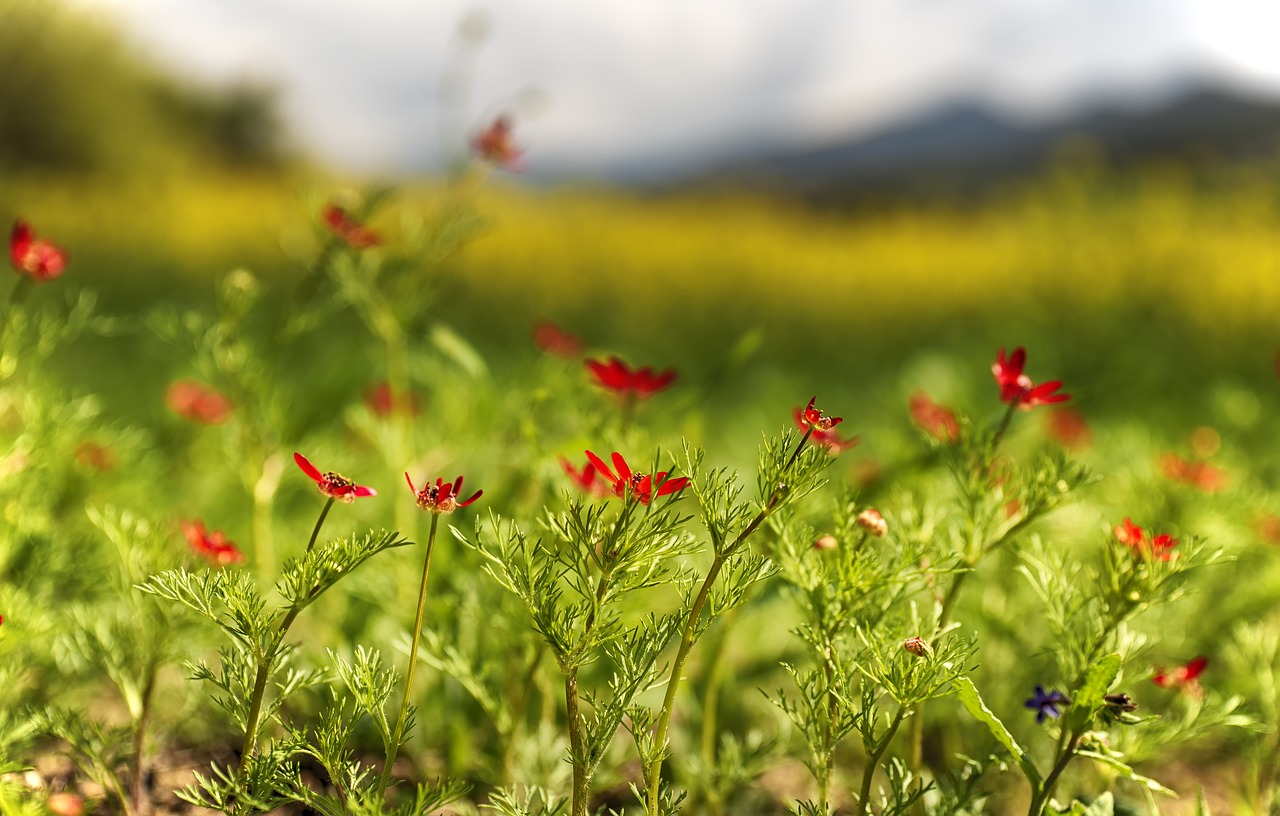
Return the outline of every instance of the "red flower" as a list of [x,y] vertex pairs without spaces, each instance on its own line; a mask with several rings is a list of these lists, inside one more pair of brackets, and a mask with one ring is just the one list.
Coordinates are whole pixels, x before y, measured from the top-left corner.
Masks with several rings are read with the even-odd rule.
[[1054,394],[1062,385],[1062,381],[1050,381],[1037,386],[1023,372],[1026,359],[1025,347],[1018,347],[1007,359],[1003,348],[999,349],[996,361],[992,366],[992,372],[1001,390],[1000,399],[1007,404],[1016,404],[1019,409],[1026,410],[1041,405],[1063,402],[1070,399],[1070,394]]
[[545,353],[567,359],[576,359],[582,354],[584,347],[583,341],[580,337],[565,331],[550,321],[542,320],[535,325],[533,331],[533,339],[536,346]]
[[[809,408],[803,409],[797,408],[793,409],[793,417],[797,426],[801,430],[813,429],[808,440],[815,446],[825,446],[833,456],[856,446],[860,441],[860,437],[842,438],[835,432],[829,428],[840,422],[841,418],[828,418],[813,409],[811,400]],[[808,416],[811,411],[817,417],[814,422],[809,422]],[[821,430],[819,426],[825,422],[829,423],[828,430]]]
[[36,239],[30,225],[22,220],[16,220],[11,231],[10,250],[12,263],[19,272],[39,281],[48,281],[60,276],[66,265],[66,253],[49,241]]
[[310,478],[315,482],[320,492],[327,497],[349,503],[353,502],[356,498],[376,496],[377,492],[372,487],[360,486],[333,472],[322,473],[300,453],[295,452],[294,459],[299,468]]
[[632,369],[618,357],[614,356],[606,364],[592,358],[585,361],[585,366],[594,377],[599,385],[622,395],[632,394],[637,398],[646,399],[671,385],[677,377],[677,372],[672,368],[656,374],[652,367]]
[[104,472],[112,470],[115,465],[115,456],[110,448],[93,442],[83,441],[77,447],[74,454],[76,462],[83,467]]
[[209,535],[202,520],[180,523],[183,533],[192,551],[206,559],[214,565],[222,567],[244,563],[246,557],[232,542],[228,541],[222,531],[216,531]]
[[1208,660],[1205,656],[1198,656],[1184,665],[1166,672],[1163,666],[1158,667],[1152,681],[1161,688],[1176,689],[1182,689],[1195,696],[1199,696],[1202,692],[1197,680],[1207,666]]
[[482,490],[477,491],[463,502],[458,500],[463,480],[461,475],[452,483],[445,483],[442,478],[438,478],[436,484],[432,485],[427,481],[420,491],[414,486],[410,476],[406,471],[405,477],[408,484],[415,497],[418,507],[429,512],[440,513],[449,513],[458,508],[467,506],[473,503],[483,494]]
[[1221,491],[1228,486],[1228,477],[1225,471],[1201,461],[1186,460],[1174,453],[1162,455],[1159,461],[1160,468],[1167,477],[1175,481],[1194,486],[1204,492],[1211,493]]
[[402,396],[393,396],[390,384],[384,380],[369,387],[364,394],[364,403],[371,413],[380,418],[386,418],[392,415],[395,409],[405,410],[410,417],[419,415],[421,409],[418,397],[411,392]]
[[1049,436],[1057,441],[1064,447],[1070,449],[1082,449],[1090,447],[1093,441],[1093,435],[1082,414],[1073,408],[1062,407],[1046,413],[1046,430]]
[[189,380],[179,380],[170,385],[165,394],[165,404],[173,411],[185,419],[202,424],[215,425],[224,422],[229,418],[232,406],[228,398],[216,390],[197,382]]
[[593,497],[602,498],[608,495],[609,489],[600,481],[596,478],[599,473],[594,465],[588,462],[581,471],[577,470],[567,458],[560,456],[559,461],[563,469],[575,485]]
[[513,137],[511,119],[506,116],[498,116],[488,127],[472,136],[470,143],[471,150],[479,158],[496,166],[511,170],[517,170],[517,161],[523,152],[516,147]]
[[909,399],[908,405],[911,416],[916,425],[939,441],[946,443],[954,443],[959,437],[960,430],[957,418],[953,410],[941,404],[934,402],[925,392],[916,392]]
[[647,506],[655,495],[654,482],[657,484],[656,495],[660,497],[672,494],[682,490],[688,485],[690,480],[686,477],[668,478],[668,472],[661,471],[651,475],[631,471],[625,460],[620,453],[614,452],[611,457],[617,475],[592,451],[585,452],[590,464],[612,485],[614,494],[621,497],[628,496]]
[[343,208],[333,204],[329,204],[321,211],[322,219],[331,232],[338,236],[349,246],[354,249],[364,249],[381,244],[381,239],[378,234],[361,223]]
[[1161,561],[1168,561],[1176,556],[1170,551],[1179,543],[1170,534],[1161,534],[1149,539],[1146,532],[1139,526],[1133,523],[1130,518],[1126,517],[1121,524],[1114,529],[1114,533],[1118,541],[1129,546],[1139,555],[1148,556]]
[[1269,513],[1263,513],[1258,517],[1256,525],[1256,531],[1259,537],[1264,541],[1271,544],[1280,544],[1280,516]]

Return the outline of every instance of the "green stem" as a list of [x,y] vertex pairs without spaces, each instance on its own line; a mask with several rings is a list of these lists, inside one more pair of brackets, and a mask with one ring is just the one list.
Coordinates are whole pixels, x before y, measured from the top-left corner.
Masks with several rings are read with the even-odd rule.
[[868,758],[863,774],[858,801],[858,814],[869,814],[869,804],[870,792],[873,778],[883,756],[904,718],[907,710],[900,705],[898,710],[888,729]]
[[586,755],[579,706],[577,678],[577,667],[572,667],[565,675],[566,714],[568,719],[573,781],[571,816],[585,816],[587,809],[587,801],[589,781],[588,771],[589,759]]
[[834,774],[835,748],[834,729],[838,712],[839,696],[833,687],[835,670],[835,647],[828,643],[823,668],[824,680],[828,688],[826,714],[823,726],[823,753],[819,783],[819,802],[824,814],[830,814],[832,810],[828,796]]
[[312,551],[317,540],[318,536],[326,517],[334,503],[335,498],[329,497],[321,512],[314,527],[305,552],[308,554]]
[[1059,739],[1058,749],[1055,764],[1038,791],[1034,793],[1029,811],[1027,816],[1041,816],[1052,794],[1058,779],[1073,758],[1079,741],[1078,736],[1074,735],[1067,739],[1068,733],[1064,730]]
[[[711,663],[707,678],[702,710],[701,749],[703,764],[708,774],[712,774],[717,762],[718,722],[718,701],[727,664],[727,643],[741,607],[737,605],[725,614],[711,657]],[[723,811],[723,804],[720,792],[713,777],[707,786],[707,811],[710,816],[719,816]]]
[[[926,702],[922,701],[918,705],[908,731],[907,766],[914,773],[918,773],[923,766],[923,748],[925,719],[924,714]],[[964,571],[957,573],[943,602],[939,615],[938,630],[944,629],[950,621],[960,595],[960,591],[972,570],[972,566],[966,565]],[[936,649],[939,641],[935,640],[932,645]]]
[[991,443],[991,451],[993,456],[1005,434],[1010,426],[1012,418],[1020,403],[1020,400],[1015,400],[1008,405]]
[[429,574],[440,514],[433,513],[425,555],[415,619],[413,628],[404,696],[398,714],[389,749],[379,781],[377,793],[374,801],[381,801],[388,785],[394,760],[401,744],[411,698],[424,617]]
[[139,715],[136,720],[130,772],[130,797],[134,813],[140,815],[147,812],[144,796],[143,780],[145,767],[146,733],[149,722],[158,666],[158,662],[152,662],[148,667],[147,675],[143,685]]
[[[714,583],[727,560],[759,527],[776,507],[786,489],[785,484],[779,484],[770,497],[766,505],[753,520],[735,539],[729,546],[717,553],[692,605],[671,670],[662,707],[656,727],[653,745],[657,756],[651,761],[646,780],[649,816],[659,816],[659,784],[669,726],[684,665],[696,638],[696,630],[704,607]],[[783,469],[783,475],[795,460],[811,433],[810,427]]]

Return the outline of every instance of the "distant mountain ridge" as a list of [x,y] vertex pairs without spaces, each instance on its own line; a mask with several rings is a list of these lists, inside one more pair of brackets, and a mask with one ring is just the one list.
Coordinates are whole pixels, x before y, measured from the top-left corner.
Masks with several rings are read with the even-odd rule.
[[870,195],[969,191],[1040,171],[1066,141],[1080,137],[1097,146],[1115,165],[1170,155],[1196,160],[1208,156],[1233,159],[1280,155],[1280,102],[1212,88],[1199,88],[1181,94],[1168,103],[1144,110],[1098,108],[1072,119],[1034,127],[1017,125],[977,103],[958,103],[891,126],[868,136],[806,149],[778,151],[734,162],[696,178],[694,183],[798,194],[811,199],[836,203]]

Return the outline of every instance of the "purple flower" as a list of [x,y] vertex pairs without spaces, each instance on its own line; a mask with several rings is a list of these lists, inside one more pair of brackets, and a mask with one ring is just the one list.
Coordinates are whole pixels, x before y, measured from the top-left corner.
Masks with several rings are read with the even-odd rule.
[[1025,700],[1025,707],[1037,711],[1036,721],[1041,724],[1047,717],[1056,719],[1061,716],[1061,707],[1069,705],[1071,701],[1063,693],[1056,691],[1046,693],[1042,686],[1036,685],[1034,697]]

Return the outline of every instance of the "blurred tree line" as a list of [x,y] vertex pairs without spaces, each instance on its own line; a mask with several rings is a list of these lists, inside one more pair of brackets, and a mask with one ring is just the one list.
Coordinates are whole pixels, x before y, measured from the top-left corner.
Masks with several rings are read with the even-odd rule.
[[131,52],[123,37],[107,22],[59,0],[0,0],[0,175],[144,176],[194,168],[261,170],[281,169],[290,159],[277,114],[274,90],[249,84],[207,89],[176,80]]

